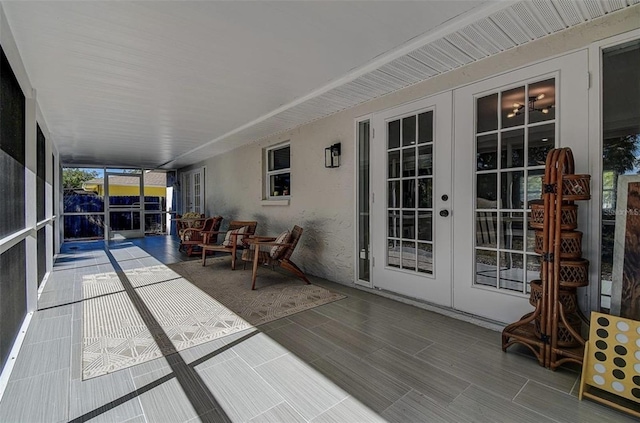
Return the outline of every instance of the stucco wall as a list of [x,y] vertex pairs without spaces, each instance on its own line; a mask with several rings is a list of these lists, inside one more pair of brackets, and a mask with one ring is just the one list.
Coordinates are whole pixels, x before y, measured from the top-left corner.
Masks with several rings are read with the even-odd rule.
[[[640,28],[640,6],[635,6],[497,55],[434,78],[268,139],[244,146],[222,155],[210,158],[183,170],[206,166],[206,214],[220,214],[227,219],[250,219],[259,221],[258,234],[275,234],[296,224],[304,227],[304,235],[293,259],[308,273],[342,283],[352,283],[354,279],[355,227],[355,118],[379,111],[473,82],[576,49],[587,47],[590,43],[635,29]],[[266,206],[261,203],[263,193],[262,160],[264,148],[285,141],[291,141],[291,198],[289,206]],[[342,165],[336,169],[324,169],[324,148],[338,141],[342,142]]]

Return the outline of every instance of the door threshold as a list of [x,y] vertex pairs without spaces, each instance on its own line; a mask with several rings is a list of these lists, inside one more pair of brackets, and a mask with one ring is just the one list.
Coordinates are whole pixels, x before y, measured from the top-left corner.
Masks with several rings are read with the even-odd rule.
[[400,294],[378,288],[369,288],[354,283],[354,288],[410,305],[450,317],[455,319],[464,321],[481,327],[500,332],[506,327],[506,324],[451,308],[439,305]]

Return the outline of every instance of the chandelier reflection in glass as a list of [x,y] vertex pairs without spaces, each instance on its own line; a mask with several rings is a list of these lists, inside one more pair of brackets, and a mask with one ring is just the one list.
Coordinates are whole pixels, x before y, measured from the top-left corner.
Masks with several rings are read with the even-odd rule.
[[[532,96],[528,98],[528,108],[529,112],[539,112],[544,114],[548,114],[550,110],[555,105],[552,105],[540,108],[535,106],[536,102],[545,98],[545,94],[542,93],[537,96]],[[519,115],[524,113],[525,105],[518,102],[514,102],[513,105],[513,111],[507,115],[507,118],[512,118]]]

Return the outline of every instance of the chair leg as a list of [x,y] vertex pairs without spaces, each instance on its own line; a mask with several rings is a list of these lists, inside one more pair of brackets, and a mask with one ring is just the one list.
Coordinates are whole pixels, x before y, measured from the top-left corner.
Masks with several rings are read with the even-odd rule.
[[202,248],[202,266],[205,266],[206,264],[206,249],[204,248]]
[[307,283],[305,284],[310,284],[310,282],[307,278],[305,274],[291,261],[289,260],[285,260],[287,261],[282,261],[280,262],[280,266],[289,271],[293,273],[304,281]]
[[236,242],[234,239],[234,243],[232,249],[232,270],[235,270],[236,262],[236,253],[237,251]]
[[256,245],[254,252],[253,268],[252,275],[252,290],[255,290],[255,284],[257,276],[257,272],[259,259],[259,246]]

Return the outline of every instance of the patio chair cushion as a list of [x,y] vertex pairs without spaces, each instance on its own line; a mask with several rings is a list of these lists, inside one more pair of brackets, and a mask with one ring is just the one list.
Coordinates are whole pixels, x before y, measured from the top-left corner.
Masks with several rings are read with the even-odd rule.
[[[284,253],[288,246],[284,245],[274,245],[270,251],[270,257],[277,260]],[[287,229],[279,235],[274,242],[280,244],[284,244],[289,243],[290,233]]]
[[[244,234],[248,228],[245,226],[242,227],[237,229],[231,230],[226,232],[225,238],[222,244],[222,245],[226,247],[230,247],[233,246],[234,238],[233,240],[232,234]],[[240,246],[243,242],[244,236],[237,236],[236,239],[236,244]]]

